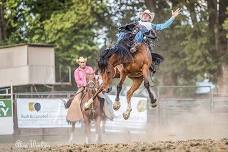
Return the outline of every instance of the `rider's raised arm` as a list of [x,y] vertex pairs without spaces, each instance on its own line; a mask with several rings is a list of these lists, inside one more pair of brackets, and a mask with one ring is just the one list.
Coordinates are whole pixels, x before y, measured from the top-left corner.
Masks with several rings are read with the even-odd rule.
[[172,15],[170,19],[165,22],[161,24],[153,24],[152,22],[152,28],[155,30],[162,30],[167,28],[170,27],[174,20],[180,13],[181,9],[180,8],[176,9],[173,13],[173,9],[172,11]]
[[165,22],[161,24],[153,24],[152,22],[152,29],[157,30],[163,30],[169,27],[170,27],[174,20],[174,19],[172,16],[170,19]]

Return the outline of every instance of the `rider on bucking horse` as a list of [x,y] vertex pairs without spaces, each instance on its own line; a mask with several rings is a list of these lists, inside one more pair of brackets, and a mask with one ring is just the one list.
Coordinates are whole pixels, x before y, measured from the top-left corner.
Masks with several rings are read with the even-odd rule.
[[[178,8],[174,13],[172,10],[172,15],[170,19],[169,19],[165,22],[161,24],[156,24],[152,23],[153,19],[154,19],[155,13],[148,11],[150,10],[145,10],[144,12],[140,12],[139,15],[140,21],[139,21],[136,23],[130,24],[120,27],[120,30],[118,34],[117,35],[117,43],[124,37],[127,31],[130,31],[135,32],[134,43],[133,47],[132,45],[130,51],[130,52],[134,53],[137,49],[138,44],[142,43],[143,42],[147,42],[148,45],[152,54],[153,62],[151,69],[154,74],[156,71],[155,66],[160,64],[164,59],[161,55],[154,53],[154,51],[151,47],[149,43],[150,43],[149,38],[156,39],[156,35],[154,35],[153,34],[157,34],[153,32],[156,31],[161,31],[169,27],[170,27],[174,20],[179,14],[180,13],[180,9]],[[152,34],[151,36],[150,34],[150,31],[152,31]]]

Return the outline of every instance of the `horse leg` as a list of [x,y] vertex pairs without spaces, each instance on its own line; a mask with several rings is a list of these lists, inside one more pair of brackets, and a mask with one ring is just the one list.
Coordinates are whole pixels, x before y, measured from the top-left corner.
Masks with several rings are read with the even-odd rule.
[[142,70],[144,79],[144,85],[147,90],[148,91],[151,103],[152,108],[153,107],[156,107],[157,105],[156,101],[158,100],[154,97],[154,96],[151,90],[150,89],[149,78],[148,80],[149,76],[149,66],[148,65],[144,65]]
[[70,134],[69,143],[72,143],[74,135],[75,127],[75,123],[72,123],[71,131]]
[[141,84],[143,80],[143,77],[139,77],[141,78],[132,78],[133,82],[133,83],[130,89],[128,90],[127,95],[127,100],[128,106],[126,112],[123,113],[123,117],[126,121],[129,117],[130,115],[131,110],[132,112],[131,103],[131,98],[134,92],[138,89]]
[[89,118],[87,117],[85,117],[84,120],[85,134],[86,135],[85,139],[85,143],[88,144],[90,143],[90,125]]
[[117,94],[115,100],[115,102],[113,104],[113,108],[114,110],[118,110],[119,109],[121,105],[119,99],[119,95],[122,89],[123,82],[125,81],[127,74],[125,72],[121,71],[120,80],[120,81],[117,86]]
[[105,117],[102,121],[102,125],[101,129],[103,134],[105,134],[105,127],[106,123],[106,119]]
[[96,143],[101,143],[101,118],[99,115],[96,119],[95,123],[96,127]]

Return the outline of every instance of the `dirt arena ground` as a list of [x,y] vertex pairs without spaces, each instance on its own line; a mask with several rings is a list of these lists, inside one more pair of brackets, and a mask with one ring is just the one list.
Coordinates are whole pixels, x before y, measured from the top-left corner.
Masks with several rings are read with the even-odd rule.
[[40,147],[32,148],[18,148],[14,146],[10,145],[0,145],[1,152],[11,151],[14,152],[36,152],[40,151],[47,152],[97,152],[144,152],[155,151],[159,152],[164,151],[175,151],[180,152],[184,151],[189,152],[193,151],[196,152],[227,152],[228,150],[228,139],[214,140],[209,139],[207,140],[197,140],[173,141],[161,141],[150,143],[141,143],[119,144],[92,144],[84,145],[80,144],[62,145],[54,145],[50,146],[47,145],[41,148]]

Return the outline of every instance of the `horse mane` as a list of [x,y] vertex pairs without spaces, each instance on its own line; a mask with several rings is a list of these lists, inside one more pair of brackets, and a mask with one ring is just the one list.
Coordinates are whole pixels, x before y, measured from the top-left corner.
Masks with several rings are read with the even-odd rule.
[[129,63],[133,61],[133,57],[128,48],[126,47],[122,44],[118,44],[111,48],[108,48],[102,51],[99,57],[98,64],[99,70],[100,68],[101,73],[103,73],[106,68],[108,64],[109,59],[113,54],[114,56],[114,54],[118,56],[120,61],[121,61],[122,65],[124,63]]

